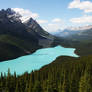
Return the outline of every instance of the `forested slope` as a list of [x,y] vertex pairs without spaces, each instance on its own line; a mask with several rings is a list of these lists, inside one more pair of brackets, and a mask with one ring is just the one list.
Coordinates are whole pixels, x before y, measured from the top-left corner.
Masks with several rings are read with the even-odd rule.
[[40,71],[35,71],[30,74],[27,73],[27,72],[21,76],[16,77],[16,73],[14,73],[14,76],[11,75],[9,70],[8,69],[8,74],[7,78],[5,74],[4,77],[2,73],[1,72],[0,85],[0,92],[32,92],[92,92],[92,56],[80,57],[81,58],[65,57],[63,56],[58,58],[52,63],[48,65],[47,65],[39,70]]

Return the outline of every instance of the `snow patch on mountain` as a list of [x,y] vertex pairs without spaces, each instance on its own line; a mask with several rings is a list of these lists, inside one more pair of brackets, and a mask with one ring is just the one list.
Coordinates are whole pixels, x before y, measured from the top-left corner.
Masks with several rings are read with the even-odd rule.
[[34,13],[29,10],[21,8],[13,8],[11,9],[15,11],[15,12],[20,14],[22,16],[20,18],[22,22],[24,22],[30,19],[31,18],[35,19],[39,17],[40,16],[36,13]]

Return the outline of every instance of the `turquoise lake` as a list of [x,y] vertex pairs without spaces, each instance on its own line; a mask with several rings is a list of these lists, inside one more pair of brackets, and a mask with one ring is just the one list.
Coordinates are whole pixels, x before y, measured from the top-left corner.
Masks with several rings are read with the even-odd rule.
[[73,48],[65,48],[61,46],[55,46],[57,47],[50,48],[40,49],[38,50],[34,53],[30,55],[20,57],[16,59],[10,60],[3,62],[0,63],[0,72],[4,73],[5,72],[6,74],[9,68],[12,74],[13,74],[15,70],[17,74],[20,75],[27,71],[28,72],[30,73],[32,70],[37,70],[41,68],[41,67],[50,63],[55,60],[58,56],[68,56],[77,57],[79,56],[74,53],[75,49]]

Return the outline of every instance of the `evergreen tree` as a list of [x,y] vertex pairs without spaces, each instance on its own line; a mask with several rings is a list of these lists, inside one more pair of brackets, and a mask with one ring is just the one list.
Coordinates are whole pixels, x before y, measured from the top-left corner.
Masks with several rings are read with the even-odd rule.
[[33,91],[34,92],[44,92],[42,90],[41,83],[38,81],[37,80],[34,86]]
[[92,86],[90,84],[90,77],[92,77],[88,74],[89,73],[85,71],[84,75],[81,76],[79,83],[79,92],[91,92],[92,90],[91,91]]

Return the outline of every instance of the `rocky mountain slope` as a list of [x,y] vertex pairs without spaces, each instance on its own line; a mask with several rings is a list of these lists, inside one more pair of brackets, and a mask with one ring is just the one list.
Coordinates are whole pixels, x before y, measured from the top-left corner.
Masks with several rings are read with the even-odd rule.
[[37,50],[37,49],[42,48],[48,47],[56,45],[55,43],[57,43],[56,38],[57,40],[57,38],[46,32],[35,20],[31,18],[24,23],[23,24],[21,20],[20,19],[21,15],[12,10],[12,9],[9,8],[5,10],[3,8],[0,12],[0,61],[11,59],[17,58],[17,57],[28,54],[32,53]]

